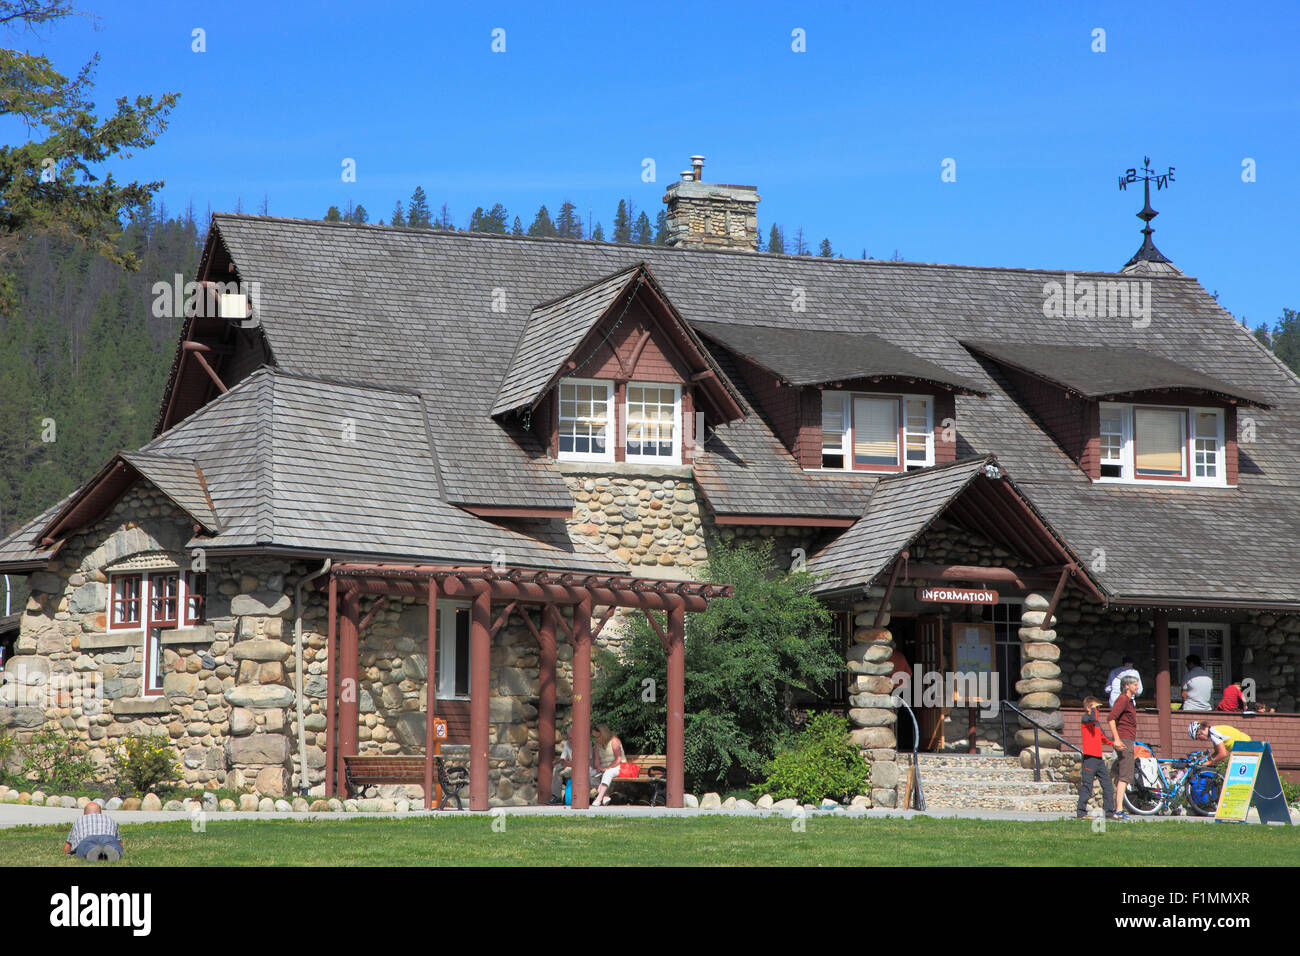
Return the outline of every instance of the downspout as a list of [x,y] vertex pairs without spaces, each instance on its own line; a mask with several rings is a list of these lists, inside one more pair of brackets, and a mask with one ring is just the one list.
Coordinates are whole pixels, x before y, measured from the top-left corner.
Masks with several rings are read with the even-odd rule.
[[326,558],[318,570],[299,580],[295,589],[295,618],[294,637],[296,661],[295,675],[297,710],[297,734],[300,775],[299,791],[304,797],[308,794],[310,787],[308,775],[305,729],[305,703],[303,691],[304,653],[302,635],[302,590],[304,586],[329,571],[332,564],[332,558]]

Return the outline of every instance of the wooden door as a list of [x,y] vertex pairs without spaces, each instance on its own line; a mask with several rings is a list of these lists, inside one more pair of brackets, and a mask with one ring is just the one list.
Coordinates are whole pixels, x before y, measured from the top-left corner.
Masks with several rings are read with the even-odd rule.
[[[943,620],[940,615],[922,616],[917,619],[916,640],[917,656],[913,670],[914,700],[921,698],[925,674],[941,674],[943,670]],[[932,751],[943,748],[943,723],[944,707],[923,705],[915,708],[920,732],[919,749]]]

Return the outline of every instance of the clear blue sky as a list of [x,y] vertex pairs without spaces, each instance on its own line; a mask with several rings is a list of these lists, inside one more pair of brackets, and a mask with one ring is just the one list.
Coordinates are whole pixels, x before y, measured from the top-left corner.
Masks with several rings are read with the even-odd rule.
[[[558,4],[221,3],[81,0],[98,21],[76,20],[5,42],[46,53],[67,74],[98,51],[97,101],[106,110],[116,95],[178,91],[182,97],[158,145],[113,167],[119,178],[163,179],[167,207],[257,210],[266,194],[272,215],[320,218],[330,204],[362,203],[376,221],[422,184],[435,211],[445,201],[462,228],[475,206],[501,202],[527,225],[542,202],[554,213],[566,197],[609,227],[620,196],[656,215],[665,187],[697,152],[706,155],[705,179],[758,185],[760,227],[781,223],[789,240],[801,223],[812,245],[827,236],[838,253],[953,263],[1088,270],[1119,268],[1139,246],[1141,191],[1118,192],[1117,175],[1149,154],[1155,167],[1176,166],[1176,183],[1154,198],[1158,247],[1252,326],[1300,306],[1296,257],[1300,201],[1300,8],[1295,3],[953,4],[818,3]],[[343,159],[356,159],[357,182],[341,182]],[[658,182],[640,179],[645,157],[657,161]],[[941,182],[943,159],[956,160],[956,183]],[[195,28],[206,30],[206,53],[191,52]],[[491,51],[493,29],[505,29],[505,53]],[[1257,182],[1241,181],[1245,158],[1256,162]],[[794,29],[806,31],[806,53],[792,51]],[[1092,52],[1095,28],[1105,29],[1105,52]]]

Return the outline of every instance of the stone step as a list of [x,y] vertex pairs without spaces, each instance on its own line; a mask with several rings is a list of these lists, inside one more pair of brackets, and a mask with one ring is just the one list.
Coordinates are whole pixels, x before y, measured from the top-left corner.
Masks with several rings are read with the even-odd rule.
[[1014,797],[1072,793],[1076,791],[1067,783],[1047,781],[1037,782],[1024,782],[980,781],[962,782],[927,779],[923,776],[922,784],[927,792],[951,794],[969,793],[973,795]]
[[957,769],[944,767],[932,768],[921,767],[922,779],[941,779],[953,781],[954,783],[984,781],[1012,783],[1021,782],[1033,783],[1033,771],[1016,768],[983,768]]

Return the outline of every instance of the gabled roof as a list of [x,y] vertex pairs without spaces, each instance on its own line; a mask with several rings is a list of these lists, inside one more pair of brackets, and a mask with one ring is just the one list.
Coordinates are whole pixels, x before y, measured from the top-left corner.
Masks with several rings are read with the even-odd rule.
[[1200,391],[1237,403],[1267,408],[1270,403],[1249,389],[1230,384],[1215,376],[1195,370],[1172,360],[1142,349],[1104,345],[1076,345],[1029,342],[1000,342],[962,340],[963,345],[1004,365],[1045,380],[1086,398],[1098,399],[1116,395],[1173,390]]
[[219,531],[219,519],[213,507],[201,468],[193,458],[174,457],[148,451],[122,452],[122,458],[156,486],[176,504],[210,532]]
[[[1089,589],[1100,590],[1064,539],[1052,530],[1022,492],[1002,470],[992,455],[880,479],[860,520],[808,560],[808,569],[821,577],[815,590],[822,593],[867,586],[887,568],[945,511],[964,524],[1000,543],[1012,543],[1000,536],[1011,523],[1002,521],[996,512],[1013,512],[1018,518],[1016,548],[1025,558],[1046,565],[1074,565],[1087,576]],[[973,496],[971,503],[962,502],[963,496]]]
[[858,379],[894,378],[919,381],[945,387],[964,394],[985,394],[971,380],[913,354],[878,335],[868,332],[827,332],[765,326],[693,321],[692,325],[707,337],[771,372],[793,386],[814,385]]
[[728,380],[700,339],[675,309],[643,262],[580,289],[534,308],[526,322],[492,409],[493,416],[524,408],[532,409],[563,375],[583,373],[577,356],[607,316],[625,312],[644,287],[647,291],[647,307],[686,343],[686,350],[699,367],[701,388],[715,410],[715,417],[728,422],[744,416],[736,387]]
[[[499,557],[509,566],[621,572],[627,569],[607,555],[567,543],[545,542],[478,518],[442,500],[422,400],[413,394],[306,378],[263,368],[137,452],[116,456],[114,460],[138,462],[171,487],[173,500],[195,493],[178,478],[181,462],[197,462],[206,478],[212,510],[223,518],[217,533],[192,539],[189,544],[213,551],[234,548],[275,548],[298,552],[428,559],[475,564],[492,563]],[[115,499],[95,498],[105,470],[66,501],[60,512],[83,514],[82,502],[106,509]],[[0,554],[16,559],[38,557],[42,549],[28,547],[26,555],[10,542],[0,543]]]

